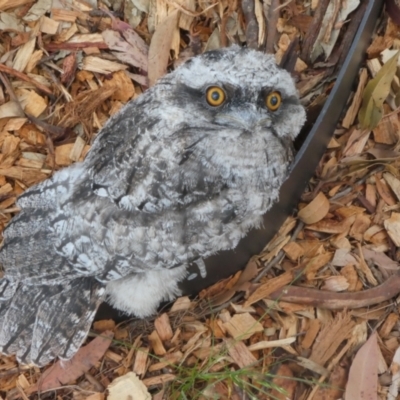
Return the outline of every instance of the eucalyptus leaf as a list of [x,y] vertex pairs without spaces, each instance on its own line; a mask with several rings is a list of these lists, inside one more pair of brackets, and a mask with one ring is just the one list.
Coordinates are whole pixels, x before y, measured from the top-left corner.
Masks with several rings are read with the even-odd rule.
[[400,53],[399,51],[385,63],[374,78],[370,80],[365,89],[361,108],[358,115],[359,121],[362,127],[363,128],[372,130],[377,126],[383,115],[383,104],[389,94],[391,85],[396,72],[398,58]]

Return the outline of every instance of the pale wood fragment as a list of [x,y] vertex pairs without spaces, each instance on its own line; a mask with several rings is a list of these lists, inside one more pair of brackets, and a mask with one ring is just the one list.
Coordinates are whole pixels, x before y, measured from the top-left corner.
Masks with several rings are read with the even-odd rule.
[[312,361],[309,359],[302,357],[297,357],[297,361],[302,367],[307,369],[320,375],[324,375],[328,376],[329,374],[329,370]]
[[347,313],[338,313],[331,323],[324,324],[324,325],[320,331],[314,344],[309,359],[322,366],[326,364],[336,352],[338,348],[342,345],[342,343],[351,337],[353,330],[356,324]]
[[305,79],[305,80],[301,81],[297,86],[299,93],[300,97],[304,96],[308,93],[325,78],[325,72],[318,74]]
[[71,150],[69,156],[70,160],[75,161],[75,162],[79,160],[81,156],[83,151],[86,144],[84,140],[79,136],[78,135]]
[[170,340],[173,336],[173,332],[170,323],[169,317],[167,313],[164,313],[157,317],[154,322],[155,328],[159,336],[162,341],[166,341]]
[[244,304],[245,307],[249,306],[263,299],[268,297],[270,294],[288,284],[293,281],[294,276],[292,271],[288,271],[274,278],[270,279],[266,282],[261,285],[252,293]]
[[350,242],[349,241],[346,237],[342,237],[338,235],[339,236],[337,236],[330,240],[331,245],[337,249],[340,249],[351,250],[352,247]]
[[99,332],[104,332],[109,330],[110,331],[114,331],[114,330],[116,326],[115,321],[109,319],[107,320],[103,320],[95,321],[93,324],[93,329]]
[[371,220],[369,216],[365,214],[358,214],[349,232],[349,235],[355,239],[361,242],[364,234],[371,224]]
[[356,269],[353,265],[346,265],[341,269],[340,274],[345,277],[349,285],[347,290],[350,291],[358,291],[362,290],[363,285],[358,276]]
[[314,308],[306,305],[286,302],[281,300],[279,301],[268,299],[263,299],[263,301],[267,306],[269,310],[275,310],[289,314],[294,313],[305,316],[308,318],[312,318],[314,314]]
[[26,123],[28,119],[24,117],[25,118],[10,118],[6,124],[3,129],[5,131],[11,131],[18,130]]
[[69,10],[56,8],[52,8],[51,11],[51,18],[56,21],[73,22],[71,23],[75,22],[79,15],[81,15],[82,14],[78,11],[74,10]]
[[384,179],[392,190],[395,195],[396,195],[398,201],[399,199],[400,201],[400,180],[398,179],[390,173],[383,173],[383,177]]
[[12,153],[17,149],[19,144],[21,140],[13,135],[7,134],[4,139],[3,143],[1,147],[1,153],[6,156]]
[[393,212],[390,218],[385,220],[384,222],[384,226],[391,239],[392,239],[396,246],[400,247],[400,214],[395,212]]
[[44,98],[32,90],[21,89],[16,90],[16,95],[21,105],[25,112],[35,117],[39,117],[44,111],[47,107],[47,104]]
[[384,180],[377,177],[375,181],[376,185],[376,188],[381,198],[390,206],[397,204],[396,198],[395,197],[392,193],[388,185]]
[[48,174],[38,171],[34,169],[20,167],[18,166],[15,166],[7,168],[0,168],[0,175],[7,176],[5,177],[16,179],[20,181],[29,186],[33,184],[43,180],[47,178]]
[[191,305],[191,301],[189,297],[187,296],[177,298],[171,308],[170,312],[175,312],[179,311],[188,310],[189,309]]
[[43,167],[44,161],[42,160],[33,160],[22,158],[21,158],[15,162],[15,165],[22,166],[20,167],[25,167],[35,169],[40,169]]
[[124,103],[128,101],[134,96],[135,92],[135,88],[133,84],[131,79],[130,79],[125,71],[118,71],[113,74],[112,79],[104,81],[104,87],[115,86],[120,88],[114,92],[112,96],[112,100],[118,100]]
[[176,375],[167,373],[168,374],[159,375],[157,376],[144,379],[143,382],[147,387],[158,385],[161,385],[176,379]]
[[15,202],[17,197],[16,196],[12,196],[1,202],[0,203],[0,210],[2,210],[2,211],[13,205]]
[[385,321],[379,330],[379,334],[382,339],[388,338],[391,332],[397,323],[399,319],[399,316],[395,313],[391,313],[386,317]]
[[5,183],[4,185],[0,187],[0,196],[3,196],[13,191],[13,188],[10,183]]
[[0,0],[0,11],[3,11],[21,6],[33,2],[30,0]]
[[296,61],[295,68],[294,68],[296,72],[300,73],[308,68],[308,66],[303,60],[298,57]]
[[321,322],[317,319],[312,319],[309,321],[309,325],[305,335],[302,340],[301,345],[304,349],[310,349],[313,344],[316,337],[321,327]]
[[25,68],[25,70],[29,75],[31,77],[35,80],[37,79],[33,78],[34,74],[30,74],[34,69],[43,56],[43,50],[37,50],[35,51],[34,51],[27,64]]
[[17,382],[19,386],[23,389],[25,389],[29,387],[30,385],[29,381],[27,379],[24,374],[20,374],[17,379]]
[[329,142],[327,148],[330,149],[335,149],[340,147],[341,146],[339,142],[333,137],[332,137]]
[[345,115],[342,122],[342,126],[346,128],[350,128],[353,124],[357,116],[357,114],[361,105],[363,93],[368,79],[368,73],[366,68],[362,68],[359,75],[359,82],[355,93],[352,102]]
[[196,1],[194,0],[179,0],[175,3],[180,6],[186,11],[191,12],[194,14],[192,15],[187,15],[190,13],[183,12],[180,14],[179,21],[179,28],[188,31],[190,31],[193,22],[196,9]]
[[218,344],[210,346],[205,347],[201,347],[195,350],[193,353],[196,357],[202,360],[207,359],[211,357],[213,357],[221,352],[223,348],[223,344],[222,343],[218,343]]
[[261,341],[248,346],[247,349],[250,351],[256,351],[265,349],[270,348],[285,347],[296,342],[297,338],[295,337],[287,337],[287,338],[275,340],[265,341]]
[[359,129],[354,129],[352,133],[349,138],[345,148],[343,151],[343,155],[347,157],[354,156],[362,153],[367,142],[370,136],[370,131],[363,130]]
[[120,364],[122,361],[123,357],[121,355],[114,352],[110,350],[107,350],[105,354],[105,358],[106,357],[115,362],[118,364]]
[[328,262],[332,260],[332,253],[328,252],[316,256],[314,257],[306,264],[305,269],[305,274],[308,280],[313,280],[320,269],[324,267]]
[[371,184],[366,184],[366,188],[365,195],[366,198],[373,207],[376,207],[377,203],[376,194],[376,186]]
[[147,369],[147,365],[149,350],[149,348],[141,347],[140,346],[137,350],[134,363],[133,370],[137,375],[142,376],[146,373]]
[[354,215],[341,221],[326,219],[323,220],[311,225],[307,225],[307,229],[316,231],[321,232],[335,234],[342,234],[349,230],[355,219]]
[[361,214],[365,212],[365,208],[352,205],[348,205],[350,206],[346,206],[340,207],[335,210],[335,214],[336,214],[342,218],[347,218],[354,215]]
[[207,325],[211,331],[213,335],[213,337],[218,338],[224,338],[226,335],[226,331],[224,327],[223,328],[223,323],[219,320],[213,318],[213,319],[207,321]]
[[108,60],[103,59],[99,57],[92,56],[88,56],[83,59],[82,68],[85,70],[98,73],[107,74],[118,71],[127,69],[129,67],[124,64]]
[[279,235],[279,232],[277,235],[276,241],[274,241],[273,245],[274,245],[273,249],[265,254],[262,255],[261,260],[265,262],[268,262],[277,255],[290,240],[292,238],[288,235],[284,236]]
[[36,40],[36,38],[32,38],[18,49],[17,53],[14,59],[13,66],[13,67],[16,71],[23,72],[28,63],[30,58],[32,55],[34,51]]
[[371,270],[366,262],[364,258],[364,256],[360,243],[357,243],[358,251],[359,256],[357,258],[359,262],[354,266],[361,271],[365,276],[367,280],[371,285],[376,286],[378,285],[378,282],[374,276]]
[[376,75],[382,67],[382,66],[378,58],[374,58],[374,59],[367,60],[366,62],[368,69],[373,77],[377,76]]
[[70,165],[72,161],[70,157],[71,152],[74,146],[74,144],[70,143],[62,145],[56,147],[55,150],[55,161],[57,165],[62,166],[66,166]]
[[397,143],[399,140],[400,128],[400,124],[397,112],[393,114],[391,114],[384,116],[376,127],[374,128],[373,133],[375,142],[380,143],[387,144],[391,145]]
[[153,349],[155,354],[159,356],[162,356],[166,354],[166,351],[162,342],[156,330],[154,330],[148,337],[148,338]]
[[240,368],[244,368],[251,365],[255,365],[257,362],[257,360],[242,341],[236,341],[232,339],[227,339],[225,343],[226,343],[226,347],[229,354],[233,360]]
[[83,33],[81,34],[77,34],[72,37],[69,41],[68,43],[104,43],[104,41],[103,37],[101,33]]
[[344,291],[348,289],[350,285],[346,277],[342,276],[332,276],[330,277],[329,277],[324,280],[324,284],[321,288],[321,290],[324,290],[336,292]]
[[198,331],[200,332],[197,332],[188,340],[186,344],[184,344],[181,348],[185,353],[185,358],[190,354],[194,351],[193,350],[201,346],[204,341],[204,339],[202,337],[204,332],[202,331]]
[[232,317],[229,321],[224,323],[223,325],[227,332],[235,339],[247,339],[257,332],[263,332],[263,327],[259,321],[258,321],[252,316],[248,313],[244,313],[242,314],[237,314]]
[[[394,353],[398,347],[398,338],[393,336],[392,336],[387,339],[383,341],[384,349],[388,351]],[[388,370],[387,365],[383,356],[380,358],[378,366],[378,370],[381,371],[380,374]],[[386,369],[385,367],[386,364]]]
[[95,393],[93,394],[88,396],[85,400],[104,400],[105,398],[105,394],[103,393]]
[[110,400],[150,400],[152,398],[145,385],[136,375],[134,372],[129,372],[124,375],[113,380],[113,381],[107,388],[109,393],[107,398]]
[[183,358],[183,353],[179,350],[173,353],[167,354],[162,358],[160,362],[156,363],[153,363],[149,368],[149,372],[153,372],[167,367],[176,364],[182,360]]
[[309,258],[311,258],[319,254],[321,254],[325,252],[325,251],[323,246],[319,240],[303,240],[297,243],[301,246],[304,251],[304,257]]
[[245,307],[241,304],[237,304],[231,303],[230,305],[236,314],[241,313],[245,313],[247,312],[251,314],[254,313],[256,313],[256,310],[253,306]]
[[372,225],[366,230],[363,237],[365,241],[372,242],[374,236],[378,233],[383,231],[384,229],[385,228],[380,225]]
[[14,117],[24,117],[24,113],[20,106],[17,102],[12,101],[8,101],[0,106],[0,119]]
[[340,189],[343,186],[341,184],[334,186],[328,193],[329,197],[332,197],[337,194],[337,193]]
[[35,125],[31,124],[25,124],[19,131],[19,135],[21,139],[23,139],[28,143],[37,146],[42,146],[46,144],[46,137],[43,133],[39,131]]
[[42,16],[40,22],[40,31],[44,33],[53,35],[57,33],[60,23],[61,22],[54,20],[56,19],[49,18],[45,16]]
[[297,261],[304,255],[304,251],[303,249],[298,243],[294,242],[290,242],[284,246],[283,249],[287,256],[293,261]]
[[74,22],[70,27],[70,28],[61,32],[60,34],[56,35],[55,40],[58,43],[62,43],[67,41],[73,37],[73,35],[77,33],[78,32],[78,28],[76,24]]

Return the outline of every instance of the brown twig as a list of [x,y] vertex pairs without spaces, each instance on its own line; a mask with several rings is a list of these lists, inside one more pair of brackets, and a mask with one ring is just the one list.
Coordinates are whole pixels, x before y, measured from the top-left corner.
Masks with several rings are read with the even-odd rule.
[[5,65],[0,63],[0,72],[3,72],[7,74],[12,75],[16,77],[21,80],[25,81],[34,85],[35,86],[41,91],[53,98],[54,96],[51,90],[47,87],[42,84],[31,78],[25,74]]
[[87,42],[73,43],[69,43],[63,42],[65,43],[48,43],[45,47],[46,50],[52,52],[62,50],[77,50],[86,48],[91,47],[95,47],[99,49],[103,49],[108,50],[108,47],[106,43],[102,42]]
[[266,19],[267,25],[266,52],[269,53],[274,53],[274,48],[277,36],[277,30],[276,28],[280,14],[280,10],[279,8],[280,4],[280,0],[272,0],[270,5],[268,9],[266,9],[266,3],[264,3],[264,12]]
[[356,292],[345,292],[339,293],[326,291],[310,288],[291,286],[287,286],[271,294],[270,298],[274,300],[279,300],[333,310],[340,309],[355,309],[373,305],[389,300],[400,293],[400,271],[388,278],[383,284],[376,287],[362,291]]
[[331,0],[320,0],[318,7],[315,12],[312,22],[309,29],[306,34],[303,42],[303,46],[301,54],[301,59],[307,63],[311,63],[310,58],[311,52],[317,37],[318,37],[322,22],[323,18],[325,15],[328,6]]
[[258,33],[259,29],[257,21],[255,15],[255,5],[254,0],[243,0],[241,5],[245,20],[246,24],[246,33],[245,31],[247,45],[249,48],[258,49]]

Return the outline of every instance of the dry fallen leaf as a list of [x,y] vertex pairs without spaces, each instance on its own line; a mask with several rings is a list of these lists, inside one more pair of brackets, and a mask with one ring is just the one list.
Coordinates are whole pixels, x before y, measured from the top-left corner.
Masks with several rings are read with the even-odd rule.
[[166,73],[168,62],[170,55],[170,49],[175,31],[178,29],[177,23],[179,14],[178,10],[175,10],[165,19],[158,25],[151,40],[148,58],[148,73],[149,85],[151,86],[161,77]]
[[398,396],[398,393],[400,385],[400,348],[399,346],[396,350],[391,363],[390,370],[392,374],[392,382],[389,388],[389,391],[387,399],[390,400],[396,400]]
[[371,261],[378,266],[378,267],[385,278],[394,273],[398,271],[400,267],[398,263],[390,258],[383,252],[379,252],[369,249],[365,245],[362,249],[363,255],[366,261]]
[[74,381],[77,379],[95,365],[103,356],[110,345],[113,337],[113,332],[109,331],[105,331],[102,335],[97,337],[88,344],[80,349],[71,360],[65,361],[60,360],[45,372],[43,374],[41,379],[35,384],[26,389],[25,391],[28,395],[37,391],[44,391],[59,387]]
[[118,32],[111,30],[106,30],[101,33],[105,42],[110,49],[113,50],[113,54],[121,61],[129,64],[139,68],[147,72],[148,64],[148,51],[146,47],[141,43],[142,39],[132,29],[129,34],[129,38],[132,38],[131,42],[126,41]]
[[378,364],[379,352],[376,333],[373,333],[365,344],[360,349],[357,353],[350,368],[349,375],[344,398],[346,400],[377,400],[378,380]]
[[390,91],[391,83],[395,75],[399,53],[398,51],[392,58],[385,63],[374,78],[368,82],[364,92],[362,105],[358,115],[359,121],[363,128],[368,129],[373,129],[377,126],[383,115],[383,103],[387,97]]
[[391,239],[392,239],[396,246],[400,246],[400,214],[398,213],[393,212],[390,218],[385,220],[384,222],[384,226]]

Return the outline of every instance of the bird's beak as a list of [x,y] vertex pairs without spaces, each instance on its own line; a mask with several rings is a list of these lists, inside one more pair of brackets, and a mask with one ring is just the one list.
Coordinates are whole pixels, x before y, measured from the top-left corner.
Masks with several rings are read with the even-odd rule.
[[256,109],[244,107],[242,108],[237,108],[226,113],[222,113],[217,117],[217,121],[223,122],[228,125],[234,125],[235,127],[239,127],[246,131],[253,131],[257,128],[263,127],[267,127],[271,124],[270,118],[266,115],[262,115]]

